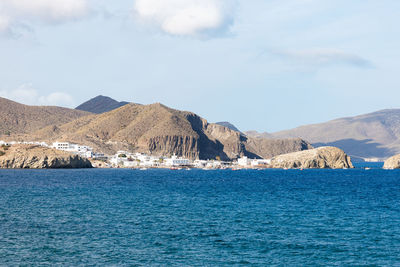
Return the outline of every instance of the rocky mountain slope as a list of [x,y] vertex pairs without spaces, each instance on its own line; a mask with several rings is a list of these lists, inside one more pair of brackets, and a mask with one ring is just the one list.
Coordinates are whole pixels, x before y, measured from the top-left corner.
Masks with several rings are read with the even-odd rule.
[[240,132],[240,131],[236,126],[229,122],[225,121],[223,122],[216,122],[215,124],[223,126],[228,128],[232,130]]
[[98,114],[104,113],[118,108],[123,106],[129,103],[129,102],[122,101],[124,102],[119,102],[109,97],[100,95],[87,101],[76,107],[76,110],[80,110]]
[[66,123],[83,116],[89,115],[91,113],[66,108],[50,106],[31,106],[25,105],[0,97],[0,138],[5,138],[10,135],[13,135],[33,132],[50,125],[60,125]]
[[270,134],[266,132],[262,133],[260,133],[256,131],[247,131],[244,133],[248,136],[258,138],[274,138],[273,135]]
[[319,148],[291,153],[277,156],[271,159],[271,168],[320,168],[324,169],[329,168],[334,169],[353,168],[353,166],[350,157],[344,153],[341,149],[334,147],[319,147]]
[[26,169],[26,168],[35,169],[67,168],[91,168],[92,166],[89,160],[82,158],[77,155],[73,155],[66,152],[56,150],[37,146],[25,145],[16,145],[9,147],[0,147],[0,168],[19,168]]
[[338,147],[342,149],[352,157],[369,158],[386,158],[400,153],[400,109],[389,109],[358,116],[338,119],[324,123],[302,126],[294,129],[278,132],[270,135],[275,138],[301,138],[310,142],[315,146],[324,146],[328,145]]
[[246,149],[251,152],[263,158],[270,158],[277,155],[289,153],[296,151],[301,151],[310,149],[314,149],[311,144],[299,138],[279,139],[272,139],[264,138],[256,137],[258,138],[247,137],[247,140],[245,144]]
[[[172,109],[158,103],[157,104],[147,105],[128,104],[119,108],[103,114],[86,116],[60,126],[50,126],[40,130],[24,139],[37,140],[44,140],[48,142],[59,141],[66,141],[90,145],[98,150],[108,153],[113,153],[122,149],[159,155],[177,155],[193,159],[197,158],[204,159],[214,159],[218,157],[224,160],[234,159],[243,155],[256,158],[266,155],[272,156],[288,152],[297,151],[309,148],[309,144],[305,145],[304,141],[294,140],[289,140],[285,142],[273,140],[268,142],[261,139],[252,139],[239,132],[220,125],[210,123],[193,113]],[[281,144],[285,145],[280,149]]]

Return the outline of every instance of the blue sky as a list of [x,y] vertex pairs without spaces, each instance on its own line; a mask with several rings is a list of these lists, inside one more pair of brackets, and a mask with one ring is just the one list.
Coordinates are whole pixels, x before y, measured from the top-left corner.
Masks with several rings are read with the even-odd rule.
[[160,102],[174,108],[192,111],[211,121],[230,121],[242,130],[277,131],[311,123],[316,123],[345,116],[350,116],[387,108],[399,108],[400,88],[399,72],[400,68],[400,15],[400,1],[390,0],[373,1],[363,0],[251,0],[122,0],[118,1],[98,0],[3,0],[0,4],[0,95],[26,104],[75,106],[99,94],[123,100],[146,104]]

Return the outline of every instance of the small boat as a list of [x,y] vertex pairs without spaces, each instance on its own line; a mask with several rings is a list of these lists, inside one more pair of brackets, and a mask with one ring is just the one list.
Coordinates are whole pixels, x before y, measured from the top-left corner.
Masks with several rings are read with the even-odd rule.
[[147,168],[140,168],[140,170],[147,170]]
[[372,168],[366,167],[365,170],[370,170]]

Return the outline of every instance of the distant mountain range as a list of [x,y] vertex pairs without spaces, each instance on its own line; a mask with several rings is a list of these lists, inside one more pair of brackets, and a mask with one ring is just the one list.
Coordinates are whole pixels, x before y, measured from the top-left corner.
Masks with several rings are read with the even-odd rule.
[[123,106],[129,103],[130,102],[124,102],[126,101],[119,102],[109,97],[100,95],[87,101],[75,108],[76,110],[80,110],[98,114],[104,113],[118,108]]
[[342,149],[348,154],[354,158],[386,158],[400,153],[400,109],[388,109],[353,117],[342,118],[323,123],[303,126],[294,129],[282,131],[274,133],[264,133],[260,134],[256,132],[247,132],[246,134],[250,136],[259,136],[277,138],[301,138],[311,142],[315,147],[328,145],[338,147]]
[[273,133],[260,133],[253,131],[242,133],[235,126],[228,122],[209,123],[204,119],[193,113],[171,109],[161,104],[143,105],[125,102],[120,102],[105,96],[98,96],[78,106],[76,110],[58,107],[27,106],[4,98],[0,98],[0,138],[52,141],[61,140],[89,144],[94,147],[105,152],[110,153],[120,149],[127,149],[141,152],[170,155],[174,154],[194,158],[213,158],[232,159],[242,155],[267,158],[280,154],[312,148],[310,144],[317,147],[326,145],[339,147],[355,159],[362,159],[373,158],[383,159],[400,153],[400,109],[383,110],[363,115],[338,119],[323,123],[303,126],[294,129]]
[[[65,141],[93,146],[97,150],[112,154],[119,150],[126,150],[158,155],[170,156],[174,154],[190,158],[231,160],[243,156],[254,158],[269,158],[277,155],[311,148],[310,144],[300,139],[291,139],[279,140],[248,137],[240,132],[221,125],[211,123],[191,112],[175,110],[158,103],[150,105],[142,105],[130,103],[100,114],[91,113],[83,111],[53,107],[35,107],[23,105],[2,98],[1,106],[7,116],[2,118],[0,139],[20,141],[44,141],[50,143],[56,141]],[[110,103],[116,103],[105,97],[98,97],[88,102],[94,104],[88,110],[99,112],[111,108]],[[11,120],[7,118],[16,118]]]

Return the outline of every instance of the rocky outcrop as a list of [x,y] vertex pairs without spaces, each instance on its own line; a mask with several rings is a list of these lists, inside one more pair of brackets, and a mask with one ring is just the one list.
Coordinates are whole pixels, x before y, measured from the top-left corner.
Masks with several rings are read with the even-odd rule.
[[384,164],[383,168],[386,169],[400,169],[400,154],[389,158],[384,162]]
[[280,155],[271,159],[271,168],[317,168],[324,169],[328,168],[333,169],[354,168],[351,161],[350,157],[346,154],[341,149],[334,147],[320,147],[320,148]]
[[56,150],[37,146],[25,145],[17,145],[0,149],[2,152],[0,158],[0,168],[11,169],[47,169],[70,168],[92,168],[90,161],[79,156],[70,154],[66,152]]

